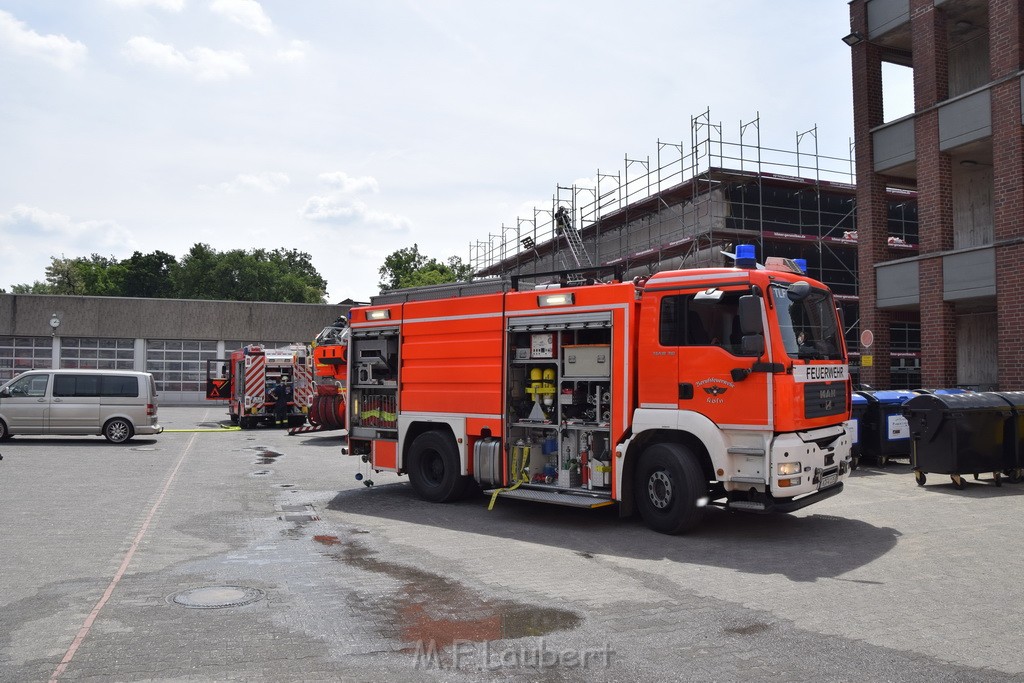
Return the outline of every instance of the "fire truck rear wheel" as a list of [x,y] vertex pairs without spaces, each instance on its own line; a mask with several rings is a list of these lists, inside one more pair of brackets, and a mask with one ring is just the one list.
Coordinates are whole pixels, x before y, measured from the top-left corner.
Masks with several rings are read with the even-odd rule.
[[428,431],[418,436],[412,443],[406,468],[413,488],[420,497],[431,502],[447,502],[457,500],[465,495],[471,477],[461,475],[460,460],[456,445],[450,435],[439,431]]
[[646,524],[655,531],[667,534],[678,534],[696,527],[703,517],[707,488],[701,468],[695,456],[683,445],[672,443],[662,443],[649,446],[642,455],[636,471],[635,498],[637,506]]

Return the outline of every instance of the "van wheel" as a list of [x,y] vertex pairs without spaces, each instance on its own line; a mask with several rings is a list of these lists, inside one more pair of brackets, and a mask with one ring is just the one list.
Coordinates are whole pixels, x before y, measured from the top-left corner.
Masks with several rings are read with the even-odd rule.
[[431,502],[447,502],[456,500],[464,496],[471,477],[460,475],[460,460],[456,445],[450,435],[439,431],[428,431],[417,437],[410,446],[409,461],[406,468],[413,488],[420,497]]
[[103,431],[104,436],[110,443],[124,443],[133,437],[133,429],[131,423],[122,418],[115,418],[108,421],[105,425]]
[[635,488],[635,498],[637,506],[646,524],[653,530],[667,534],[678,534],[696,527],[703,517],[708,493],[706,481],[697,459],[685,446],[673,443],[650,445],[643,453],[636,471]]
[[0,441],[8,440],[12,437],[4,421],[0,419]]

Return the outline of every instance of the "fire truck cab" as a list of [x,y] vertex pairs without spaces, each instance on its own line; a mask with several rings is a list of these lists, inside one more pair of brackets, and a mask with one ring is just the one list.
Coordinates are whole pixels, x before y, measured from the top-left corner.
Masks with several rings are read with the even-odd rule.
[[645,280],[521,291],[517,283],[481,284],[498,290],[487,294],[433,297],[409,292],[404,300],[383,301],[350,312],[348,436],[350,453],[364,456],[374,470],[406,473],[419,496],[437,503],[456,499],[480,486],[494,499],[507,496],[580,508],[618,504],[623,515],[638,510],[651,529],[676,534],[697,526],[709,504],[743,512],[789,512],[840,493],[851,468],[851,438],[844,422],[850,418],[851,388],[841,322],[830,291],[787,260],[759,267],[750,257],[736,260],[739,267],[661,272]]

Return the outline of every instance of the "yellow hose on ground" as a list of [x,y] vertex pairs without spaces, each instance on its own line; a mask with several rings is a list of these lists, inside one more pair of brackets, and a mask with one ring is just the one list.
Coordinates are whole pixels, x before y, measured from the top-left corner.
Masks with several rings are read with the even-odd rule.
[[497,498],[500,493],[517,489],[521,484],[529,482],[529,468],[530,446],[526,445],[513,445],[512,471],[515,483],[509,487],[500,488],[494,491],[487,509],[492,510]]

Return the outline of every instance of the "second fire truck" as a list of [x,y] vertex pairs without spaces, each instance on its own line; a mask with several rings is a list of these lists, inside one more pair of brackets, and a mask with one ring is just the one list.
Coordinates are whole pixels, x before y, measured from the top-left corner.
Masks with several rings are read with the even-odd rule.
[[851,468],[851,438],[845,423],[850,417],[851,388],[841,321],[830,291],[787,260],[758,266],[749,247],[738,250],[737,267],[669,271],[631,282],[523,290],[516,281],[462,285],[461,295],[444,289],[406,293],[351,311],[348,357],[348,449],[376,470],[407,474],[416,493],[432,502],[454,501],[480,486],[492,498],[513,497],[580,508],[618,504],[623,515],[638,511],[650,528],[673,535],[695,527],[709,504],[744,512],[793,511],[840,493]]

